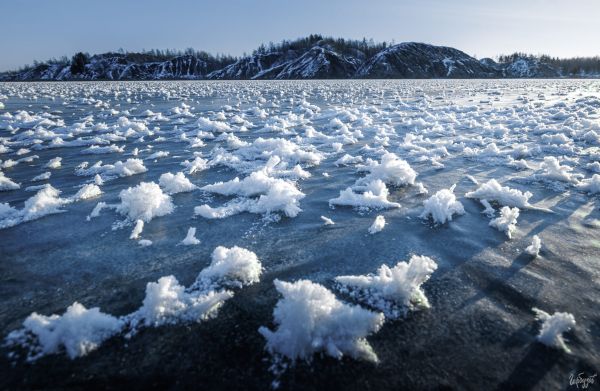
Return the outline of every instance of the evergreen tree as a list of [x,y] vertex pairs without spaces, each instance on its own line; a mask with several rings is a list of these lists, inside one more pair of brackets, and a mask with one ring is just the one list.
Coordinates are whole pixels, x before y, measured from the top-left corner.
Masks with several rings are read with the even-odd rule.
[[78,52],[72,57],[70,69],[72,75],[73,74],[74,75],[83,73],[85,70],[85,66],[88,62],[89,64],[89,59],[87,55],[81,52]]

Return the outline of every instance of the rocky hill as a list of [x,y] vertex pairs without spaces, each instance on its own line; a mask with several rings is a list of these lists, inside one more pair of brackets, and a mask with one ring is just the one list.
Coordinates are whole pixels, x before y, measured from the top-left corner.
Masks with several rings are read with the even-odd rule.
[[232,80],[249,79],[331,79],[372,78],[539,78],[597,76],[600,72],[593,74],[569,71],[538,58],[514,55],[504,62],[497,62],[488,58],[478,60],[459,50],[453,48],[413,42],[402,43],[391,46],[370,46],[360,42],[328,39],[316,35],[304,39],[272,46],[268,49],[263,46],[251,54],[238,59],[232,58],[218,60],[210,56],[199,57],[193,54],[180,55],[165,59],[134,53],[109,53],[83,57],[78,66],[72,66],[75,59],[40,63],[17,71],[1,73],[0,80],[9,81],[56,80],[141,80],[186,79]]

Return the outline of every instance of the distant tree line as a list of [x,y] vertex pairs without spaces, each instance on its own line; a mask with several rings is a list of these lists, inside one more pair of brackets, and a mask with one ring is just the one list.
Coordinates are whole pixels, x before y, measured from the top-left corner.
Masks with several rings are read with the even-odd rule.
[[307,37],[294,40],[284,40],[279,43],[269,42],[269,45],[261,44],[253,53],[254,55],[259,54],[264,54],[273,52],[298,51],[302,52],[311,48],[316,45],[325,46],[329,46],[338,53],[350,55],[360,55],[366,57],[370,57],[391,45],[386,42],[381,42],[377,43],[370,39],[363,38],[362,40],[349,40],[341,38],[325,37],[319,34],[312,34]]
[[600,74],[600,56],[588,57],[559,58],[546,55],[535,55],[519,52],[508,55],[502,55],[498,56],[498,62],[503,63],[510,63],[519,59],[536,60],[540,62],[548,64],[558,69],[561,69],[563,74],[568,75]]

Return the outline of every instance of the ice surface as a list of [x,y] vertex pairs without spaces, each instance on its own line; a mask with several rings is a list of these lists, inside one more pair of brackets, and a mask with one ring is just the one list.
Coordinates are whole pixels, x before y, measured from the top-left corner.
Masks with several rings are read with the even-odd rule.
[[310,361],[315,353],[322,352],[328,355],[339,359],[346,355],[358,359],[362,359],[375,362],[379,359],[365,338],[369,335],[375,333],[382,327],[384,320],[383,314],[372,312],[356,306],[346,304],[337,299],[333,293],[321,285],[307,280],[300,280],[293,283],[275,280],[275,287],[282,297],[277,304],[273,312],[273,317],[277,327],[274,332],[266,327],[261,327],[259,331],[267,341],[266,347],[272,354],[281,355],[294,361],[299,359]]
[[[0,83],[0,96],[7,108],[0,113],[0,183],[12,189],[0,192],[0,243],[2,286],[0,324],[7,334],[32,313],[61,315],[73,301],[129,315],[141,306],[147,281],[161,286],[148,313],[148,326],[142,318],[122,318],[126,325],[114,340],[77,365],[80,370],[64,376],[70,364],[57,358],[29,366],[12,357],[11,367],[0,373],[17,390],[23,383],[43,385],[51,377],[58,389],[73,384],[87,385],[89,370],[101,367],[106,380],[138,373],[159,373],[164,357],[181,357],[169,370],[178,378],[225,378],[261,389],[269,386],[263,376],[248,377],[265,369],[260,360],[247,360],[265,355],[256,320],[277,332],[279,322],[267,323],[277,294],[271,279],[311,280],[328,288],[335,286],[334,276],[375,277],[382,263],[393,269],[397,260],[424,253],[440,264],[437,272],[420,287],[436,310],[390,323],[371,341],[382,362],[374,372],[346,359],[340,366],[319,360],[312,368],[300,364],[282,378],[283,388],[310,388],[329,379],[344,388],[380,388],[391,380],[401,388],[460,388],[463,380],[476,389],[516,387],[515,379],[538,380],[533,388],[560,389],[576,361],[585,367],[598,361],[594,348],[598,284],[594,262],[597,246],[600,145],[598,82],[591,80],[324,80],[316,81],[158,82]],[[524,377],[519,359],[525,356],[532,371],[545,372],[543,349],[534,349],[517,336],[532,318],[522,305],[567,310],[578,319],[572,359],[555,362],[551,377]],[[265,267],[255,288],[237,288],[245,279],[232,273],[195,280],[217,246],[248,248],[260,255]],[[373,300],[374,294],[352,295],[348,287],[337,299],[378,310],[378,302],[391,317],[400,317],[419,304],[389,299]],[[122,337],[144,327],[202,320],[217,315],[216,308],[227,313],[202,326],[167,328],[145,334],[128,349]],[[190,183],[176,179],[178,171],[199,189],[178,194],[159,178],[167,172],[174,185]],[[543,262],[533,259],[527,249],[536,234],[542,239]],[[366,231],[378,215],[385,215],[385,230],[373,236]],[[148,354],[143,344],[160,335],[160,354]],[[499,234],[487,224],[494,218],[497,226],[515,239],[498,243]],[[126,349],[124,376],[111,362]],[[333,320],[326,334],[336,336],[347,324]],[[438,352],[451,352],[462,359],[440,364]],[[433,229],[419,217],[424,213],[432,221],[454,221]],[[145,227],[135,241],[128,239],[139,219]],[[240,345],[243,356],[231,360],[231,341]],[[31,183],[30,179],[50,171],[49,179]],[[309,347],[306,352],[327,354],[327,348]],[[181,245],[196,236],[203,242],[195,246]],[[483,377],[469,370],[476,367],[489,368]],[[514,231],[514,208],[519,208],[518,231]],[[239,295],[231,306],[221,306],[231,295]],[[205,359],[211,360],[211,377],[206,377]],[[178,281],[158,281],[161,276],[176,276]],[[467,214],[452,213],[461,202]],[[145,191],[138,192],[141,183],[154,183]],[[189,373],[185,361],[198,363]],[[188,341],[189,349],[181,349],[181,340]],[[554,213],[539,213],[542,205]],[[416,353],[421,360],[405,360]],[[478,196],[466,201],[465,193]],[[356,371],[363,377],[345,376]]]

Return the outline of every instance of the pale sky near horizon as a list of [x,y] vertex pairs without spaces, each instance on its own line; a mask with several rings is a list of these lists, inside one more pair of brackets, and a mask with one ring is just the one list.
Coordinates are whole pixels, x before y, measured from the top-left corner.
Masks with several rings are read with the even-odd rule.
[[184,49],[190,47],[212,53],[225,53],[237,56],[255,49],[259,44],[297,38],[313,33],[352,39],[372,38],[376,41],[415,41],[454,47],[481,58],[519,51],[563,57],[600,55],[600,0],[504,0],[500,1],[474,0],[422,0],[418,1],[388,0],[308,0],[304,1],[246,0],[147,0],[143,1],[123,0],[0,0],[0,71],[12,69],[38,60],[42,61],[52,57],[69,56],[78,51],[100,53],[121,48],[131,51],[156,48]]

